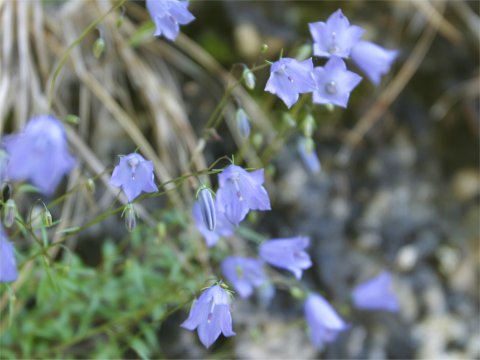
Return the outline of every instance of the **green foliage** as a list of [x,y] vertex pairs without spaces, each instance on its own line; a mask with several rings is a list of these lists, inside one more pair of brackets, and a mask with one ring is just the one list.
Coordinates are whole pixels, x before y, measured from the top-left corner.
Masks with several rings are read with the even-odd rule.
[[[10,324],[2,323],[6,328],[0,334],[1,359],[28,358],[63,358],[67,357],[108,358],[120,358],[133,351],[140,358],[161,357],[161,346],[157,333],[163,321],[174,312],[189,305],[197,290],[205,285],[204,272],[197,268],[194,261],[190,261],[189,272],[185,271],[172,247],[167,245],[157,236],[156,227],[139,227],[121,242],[111,239],[104,240],[101,251],[101,263],[95,267],[87,267],[78,256],[69,252],[62,255],[62,260],[54,262],[44,261],[45,257],[36,258],[28,279],[15,296],[17,300],[10,299],[12,309],[16,302],[25,302],[18,313],[13,314]],[[170,222],[183,222],[180,214],[168,214]],[[184,256],[194,255],[194,243],[190,249],[182,249]],[[10,291],[3,283],[0,287],[1,295]]]

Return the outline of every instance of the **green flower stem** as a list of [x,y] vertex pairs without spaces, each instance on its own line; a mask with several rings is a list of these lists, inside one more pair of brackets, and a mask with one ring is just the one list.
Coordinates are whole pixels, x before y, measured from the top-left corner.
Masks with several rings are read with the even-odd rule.
[[49,90],[48,97],[48,111],[50,111],[52,107],[53,97],[55,91],[55,87],[56,81],[66,61],[75,47],[80,44],[88,33],[96,28],[98,24],[106,18],[110,13],[119,8],[125,4],[127,0],[120,0],[117,4],[113,5],[107,12],[98,18],[88,25],[75,41],[70,45],[60,59],[57,65],[54,70],[52,79]]
[[[232,85],[227,89],[219,102],[209,118],[205,126],[205,129],[212,128],[216,128],[220,125],[221,121],[221,116],[226,105],[235,88],[240,85],[243,79],[243,73],[240,79],[239,79]],[[266,64],[259,65],[249,70],[255,72],[271,65],[268,63],[264,63]]]

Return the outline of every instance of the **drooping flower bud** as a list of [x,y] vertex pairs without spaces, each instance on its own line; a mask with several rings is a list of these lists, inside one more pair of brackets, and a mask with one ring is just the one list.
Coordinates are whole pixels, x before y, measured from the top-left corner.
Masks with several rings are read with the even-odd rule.
[[245,68],[243,72],[243,78],[245,82],[246,87],[251,90],[255,89],[256,79],[254,74],[250,69],[246,68]]
[[286,126],[292,128],[296,127],[296,122],[294,118],[288,113],[286,112],[282,114],[282,120],[285,125]]
[[1,191],[2,200],[3,202],[7,202],[9,200],[12,193],[12,186],[8,183],[4,183],[2,188]]
[[13,199],[9,199],[5,204],[4,213],[3,224],[4,222],[5,227],[10,228],[14,223],[17,210],[16,204],[14,200]]
[[313,132],[315,128],[315,121],[314,117],[310,114],[308,114],[303,120],[302,126],[303,128],[304,136],[307,138],[311,138],[313,134]]
[[103,38],[104,37],[101,37],[97,38],[93,45],[93,49],[92,49],[94,57],[97,59],[99,59],[102,55],[104,51],[105,47],[105,42]]
[[88,178],[85,185],[88,191],[92,194],[96,193],[95,192],[96,187],[95,182],[92,178]]
[[216,212],[215,205],[213,200],[212,195],[210,190],[206,188],[202,188],[198,191],[197,196],[200,206],[202,218],[204,223],[208,230],[214,231],[216,226]]
[[310,44],[305,44],[301,46],[300,46],[296,52],[295,56],[295,60],[296,59],[300,61],[305,60],[311,57],[312,55],[312,45]]
[[62,120],[67,123],[74,125],[78,125],[80,121],[80,120],[79,116],[72,114],[67,114]]
[[248,117],[246,113],[243,109],[244,108],[239,108],[236,113],[236,120],[238,129],[240,134],[242,138],[248,138],[250,134],[250,125]]
[[46,206],[44,206],[44,208],[42,212],[41,217],[42,222],[45,227],[48,227],[52,226],[53,222],[51,213],[50,212]]
[[122,6],[121,9],[121,13],[117,18],[115,23],[117,28],[119,29],[123,24],[125,19],[125,14],[126,10],[125,6]]
[[160,222],[157,224],[157,228],[158,240],[164,239],[163,238],[166,236],[167,232],[167,225],[164,223],[166,222]]
[[260,133],[255,133],[252,138],[251,141],[253,146],[258,150],[263,145],[264,139],[262,134]]
[[125,208],[122,214],[122,218],[124,215],[125,219],[125,225],[126,229],[130,232],[136,227],[136,215],[137,217],[136,210],[134,204],[130,203],[128,203]]

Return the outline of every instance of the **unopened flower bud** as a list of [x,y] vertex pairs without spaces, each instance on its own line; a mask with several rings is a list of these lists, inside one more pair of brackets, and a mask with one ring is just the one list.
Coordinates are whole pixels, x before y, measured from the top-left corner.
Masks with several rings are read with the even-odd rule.
[[10,184],[8,183],[3,184],[3,185],[1,193],[3,202],[7,202],[10,198],[12,192],[12,188]]
[[326,111],[333,112],[335,108],[334,105],[329,103],[330,104],[324,104],[326,109],[328,110]]
[[263,143],[263,135],[260,133],[255,133],[252,138],[252,143],[255,148],[259,150]]
[[103,54],[105,47],[105,42],[103,38],[101,37],[100,37],[94,42],[93,49],[93,54],[96,59],[101,58],[99,57]]
[[256,79],[254,74],[250,69],[246,68],[245,69],[243,72],[243,76],[245,84],[248,89],[253,90],[255,87]]
[[301,46],[300,46],[297,51],[295,57],[297,60],[302,61],[307,59],[312,56],[312,45],[310,44],[305,44]]
[[210,190],[206,188],[202,188],[198,191],[197,196],[200,206],[202,218],[204,223],[208,230],[214,231],[216,226],[216,214],[215,205],[213,200],[212,195]]
[[268,50],[268,48],[269,48],[267,44],[262,44],[261,48],[260,50],[261,54],[265,54]]
[[248,138],[250,134],[250,125],[249,120],[245,111],[241,108],[239,108],[236,113],[236,120],[238,129],[240,134],[242,138]]
[[41,216],[42,222],[45,227],[49,227],[52,226],[53,222],[51,213],[50,212],[47,207],[44,207],[44,209],[42,212]]
[[122,214],[125,218],[125,225],[126,229],[130,232],[136,227],[136,216],[137,216],[135,207],[132,203],[128,203],[125,208]]
[[287,126],[293,128],[296,126],[296,122],[294,118],[288,113],[284,112],[282,116],[282,120],[285,124]]
[[303,120],[302,126],[303,128],[304,135],[306,138],[310,138],[312,137],[315,126],[315,121],[314,117],[310,114],[308,114]]
[[95,192],[95,188],[96,188],[94,180],[92,178],[88,178],[85,185],[88,191],[93,194]]
[[4,213],[3,224],[4,222],[5,227],[10,228],[13,224],[15,220],[17,209],[15,202],[13,199],[9,199],[5,204]]
[[116,27],[119,28],[123,25],[125,18],[125,7],[122,7],[121,13],[117,18],[115,24],[116,22]]
[[76,115],[72,114],[68,114],[62,119],[66,122],[73,125],[78,125],[80,118]]
[[166,224],[164,222],[160,222],[159,224],[158,222],[157,229],[158,237],[159,239],[163,239],[166,236],[167,230]]
[[305,292],[301,289],[298,287],[295,286],[290,289],[290,293],[292,297],[298,300],[303,300],[306,296]]

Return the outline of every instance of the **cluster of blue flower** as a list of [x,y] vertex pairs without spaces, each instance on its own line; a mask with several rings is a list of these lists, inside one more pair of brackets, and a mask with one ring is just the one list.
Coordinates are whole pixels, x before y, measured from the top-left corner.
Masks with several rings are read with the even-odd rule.
[[[360,40],[365,30],[351,24],[339,9],[324,22],[310,23],[310,29],[314,42],[314,55],[330,58],[324,67],[314,67],[312,59],[300,61],[290,58],[283,58],[271,64],[271,73],[265,89],[281,98],[289,109],[298,99],[300,94],[313,92],[313,103],[328,104],[346,107],[350,93],[361,80],[360,76],[348,70],[343,59],[350,58],[366,73],[373,83],[378,84],[382,75],[387,72],[398,52],[385,50],[372,43]],[[3,137],[2,143],[7,155],[0,157],[0,183],[5,180],[18,181],[28,180],[47,196],[52,194],[65,174],[70,173],[76,162],[69,152],[63,124],[53,116],[36,116],[31,119],[21,133]],[[202,188],[198,191],[197,199],[192,208],[192,216],[208,247],[214,246],[220,238],[232,236],[236,228],[251,210],[267,211],[271,209],[269,196],[264,186],[264,169],[250,172],[232,163],[219,174],[219,186],[214,200],[210,189]],[[297,279],[301,279],[303,270],[312,267],[312,261],[306,250],[311,240],[307,237],[299,237],[265,240],[258,248],[258,258],[252,257],[229,256],[220,264],[223,275],[241,297],[246,298],[253,294],[254,289],[273,286],[264,269],[265,264],[290,271]],[[205,290],[193,304],[188,317],[181,326],[192,331],[197,329],[200,340],[207,347],[211,346],[220,335],[234,336],[230,311],[230,293],[222,283],[218,283]],[[111,175],[110,184],[121,189],[130,203],[143,192],[150,193],[159,191],[155,182],[153,163],[137,153],[121,156]],[[323,343],[333,341],[339,332],[345,330],[348,326],[325,299],[316,293],[305,294],[304,311],[314,346],[321,347]],[[155,34],[174,40],[179,32],[179,25],[185,25],[195,18],[188,10],[188,3],[176,0],[147,0],[147,7],[156,26]],[[385,271],[375,278],[356,287],[352,294],[354,305],[361,309],[381,309],[389,311],[398,311],[398,303],[392,291],[391,276]],[[0,282],[15,281],[17,273],[13,247],[0,224]],[[319,171],[320,165],[317,158],[307,151],[312,146],[304,141],[298,145],[312,171]],[[243,133],[247,137],[250,130],[244,113],[239,113],[238,118]]]
[[313,102],[317,104],[329,104],[343,107],[347,106],[351,91],[359,84],[362,78],[358,75],[348,70],[343,59],[351,58],[356,65],[366,74],[376,86],[380,83],[381,76],[389,71],[392,63],[397,56],[398,52],[394,50],[387,50],[371,42],[359,40],[364,33],[362,28],[354,25],[350,25],[349,21],[339,9],[330,16],[326,22],[309,23],[310,32],[314,41],[313,52],[314,56],[330,58],[324,67],[314,67],[312,58],[302,61],[291,58],[283,58],[273,63],[271,67],[271,74],[264,90],[277,95],[289,108],[298,101],[299,94],[313,93]]

